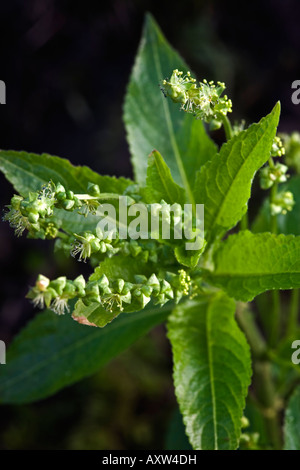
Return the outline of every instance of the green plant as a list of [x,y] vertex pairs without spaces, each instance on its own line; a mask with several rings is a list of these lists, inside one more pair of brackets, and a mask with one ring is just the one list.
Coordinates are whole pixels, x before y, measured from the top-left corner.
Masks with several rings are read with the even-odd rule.
[[[299,368],[291,360],[291,344],[298,334],[298,289],[300,285],[300,242],[299,215],[293,206],[299,202],[299,175],[287,179],[288,166],[274,162],[274,158],[284,156],[283,140],[287,148],[287,163],[293,167],[292,136],[276,136],[280,110],[279,103],[258,123],[243,129],[243,124],[232,127],[227,115],[233,105],[224,93],[225,84],[204,81],[198,85],[182,60],[166,41],[151,16],[147,16],[142,40],[130,80],[125,102],[124,117],[136,180],[98,175],[87,167],[74,167],[66,160],[55,157],[10,151],[0,151],[0,168],[19,194],[13,197],[4,218],[14,227],[18,236],[27,230],[30,237],[56,239],[55,246],[84,261],[89,259],[94,270],[87,282],[82,275],[71,281],[63,276],[51,281],[41,274],[28,294],[34,305],[53,309],[59,316],[48,310],[37,316],[16,338],[8,352],[7,365],[1,368],[0,399],[2,403],[27,403],[47,396],[95,371],[156,325],[166,321],[174,359],[174,379],[176,394],[190,442],[194,449],[300,449],[298,394]],[[149,219],[152,205],[160,214],[160,222],[171,220],[172,232],[167,240],[159,234],[153,239],[127,239],[121,235],[123,214],[137,203],[144,204],[148,213],[140,225]],[[261,188],[271,192],[249,230],[247,212],[253,178],[259,169]],[[175,226],[182,218],[184,203],[191,206],[192,240],[199,242],[196,249],[187,249],[186,243],[191,237],[175,238]],[[103,205],[109,203],[119,221],[117,232],[95,231],[100,216],[110,223]],[[206,122],[212,131],[223,125],[227,141],[219,150],[208,134],[202,121]],[[197,226],[197,207],[204,203],[204,236]],[[288,406],[284,428],[282,433],[282,412],[293,389],[294,393]],[[290,296],[279,297],[279,289],[293,289]],[[125,225],[125,232],[134,218],[132,213]],[[248,392],[252,374],[253,365],[253,384]]]

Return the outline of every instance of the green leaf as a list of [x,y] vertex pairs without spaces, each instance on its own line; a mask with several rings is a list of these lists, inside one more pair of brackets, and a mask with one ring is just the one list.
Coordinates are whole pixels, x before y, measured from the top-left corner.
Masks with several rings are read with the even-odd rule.
[[184,246],[179,246],[175,247],[174,252],[176,258],[179,263],[190,268],[195,268],[197,265],[201,255],[205,247],[204,243],[203,246],[200,250],[186,250]]
[[[287,214],[281,214],[277,215],[277,222],[278,232],[288,234],[300,235],[300,176],[298,175],[290,178],[288,182],[284,185],[280,185],[280,191],[291,191],[294,197],[295,204],[291,212],[287,212]],[[252,227],[252,231],[257,232],[264,232],[270,230],[271,223],[271,219],[269,199],[266,198],[256,218],[253,223]]]
[[147,198],[145,202],[152,203],[158,203],[163,199],[170,204],[177,203],[183,206],[186,201],[186,197],[184,189],[175,183],[173,179],[169,168],[160,153],[155,150],[150,154],[148,161],[147,175],[145,193]]
[[242,231],[237,234],[229,236],[221,245],[214,255],[214,270],[205,273],[206,280],[219,287],[225,289],[228,294],[238,300],[246,301],[250,301],[259,294],[268,290],[277,289],[291,289],[300,287],[300,237],[296,237],[292,235],[277,235],[269,233],[253,234],[248,231]]
[[300,450],[300,386],[298,386],[293,393],[289,401],[288,406],[285,413],[284,432],[284,450]]
[[280,106],[278,102],[272,112],[258,123],[250,126],[247,130],[243,131],[222,146],[220,153],[207,162],[197,173],[194,194],[196,203],[202,203],[205,207],[205,230],[207,234],[206,239],[213,240],[218,234],[222,234],[236,225],[246,211],[248,200],[250,196],[252,181],[256,172],[269,158],[272,142],[275,135],[280,113]]
[[76,304],[72,315],[78,319],[79,323],[85,324],[86,320],[94,326],[103,328],[104,327],[118,316],[120,312],[109,312],[102,307],[98,302],[93,303],[87,306],[79,299]]
[[183,423],[182,416],[180,412],[177,406],[171,416],[170,423],[169,421],[166,438],[165,450],[192,450],[192,448],[185,432],[185,427]]
[[152,16],[148,14],[146,17],[143,34],[127,91],[124,110],[124,119],[129,144],[132,156],[132,161],[136,180],[142,185],[145,183],[147,170],[147,157],[153,149],[157,149],[163,156],[170,169],[175,182],[185,188],[189,202],[193,202],[192,189],[195,177],[195,170],[212,157],[216,152],[216,146],[207,135],[201,121],[195,120],[192,116],[180,111],[177,105],[164,97],[158,86],[164,78],[170,76],[175,68],[185,71],[189,70],[187,66],[166,40]]
[[40,314],[23,329],[13,342],[7,353],[6,365],[0,368],[0,403],[27,403],[44,398],[73,383],[94,373],[113,358],[129,347],[132,343],[145,334],[152,328],[166,319],[170,307],[146,309],[136,314],[124,314],[117,318],[113,323],[102,329],[85,326],[78,324],[68,315],[58,317],[52,312],[46,311]]
[[187,434],[194,449],[201,450],[218,450],[237,449],[241,430],[241,419],[245,405],[245,399],[250,382],[251,374],[250,351],[245,338],[234,320],[235,302],[221,292],[205,299],[180,305],[172,312],[168,322],[168,335],[171,341],[174,359],[174,378],[176,394],[185,425]]
[[153,273],[152,268],[150,263],[143,262],[137,258],[133,258],[129,256],[122,255],[118,255],[111,258],[105,258],[103,262],[101,262],[99,266],[95,268],[94,273],[90,276],[89,280],[94,281],[99,279],[104,274],[111,280],[123,279],[126,281],[134,283],[135,282],[134,275],[139,274],[149,276]]
[[131,180],[124,178],[118,178],[100,175],[89,168],[85,166],[74,166],[66,159],[46,154],[39,155],[31,153],[3,150],[0,150],[0,169],[18,192],[23,196],[26,197],[30,191],[35,191],[50,180],[54,180],[54,183],[61,182],[66,188],[76,193],[86,193],[89,182],[99,185],[101,192],[105,192],[122,194],[129,184],[133,184]]
[[[39,155],[31,153],[2,150],[0,150],[0,169],[14,187],[22,196],[26,197],[30,191],[34,192],[40,189],[42,185],[52,180],[56,183],[61,182],[66,188],[76,193],[86,193],[89,182],[99,185],[101,192],[122,194],[128,185],[132,184],[131,180],[124,178],[118,178],[99,175],[86,166],[73,166],[68,160],[46,154]],[[54,221],[65,230],[69,232],[77,232],[80,225],[80,231],[90,230],[94,230],[99,220],[99,218],[90,214],[87,218],[84,217],[75,212],[67,212],[63,210],[55,210]]]

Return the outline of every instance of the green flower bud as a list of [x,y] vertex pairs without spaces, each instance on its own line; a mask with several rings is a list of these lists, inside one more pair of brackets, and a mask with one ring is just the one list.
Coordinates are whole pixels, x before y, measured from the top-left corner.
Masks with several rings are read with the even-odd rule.
[[287,212],[292,210],[295,203],[293,195],[290,191],[284,191],[278,193],[270,205],[271,213],[273,216],[279,214],[284,214],[284,216]]
[[57,237],[58,231],[57,227],[52,223],[48,223],[46,226],[45,231],[45,235],[47,239],[52,239]]
[[85,287],[86,283],[84,277],[81,275],[80,274],[73,282],[73,283],[76,289],[76,295],[79,297],[83,297],[86,295],[85,291]]
[[107,249],[106,245],[104,241],[101,241],[99,245],[100,253],[104,253],[108,250]]
[[35,224],[38,222],[39,218],[39,213],[36,211],[30,211],[28,215],[28,219],[30,223]]
[[120,294],[122,293],[125,283],[126,282],[122,279],[117,279],[114,283],[115,290]]
[[122,290],[122,294],[125,295],[126,295],[131,292],[132,288],[133,288],[133,284],[129,282],[125,282],[124,285],[123,289]]
[[274,157],[280,157],[284,155],[285,153],[285,149],[283,145],[283,143],[279,136],[275,136],[275,137],[273,140],[271,151],[271,156]]
[[66,199],[64,201],[63,199],[62,205],[65,210],[69,211],[73,209],[75,203],[74,200]]
[[55,280],[52,280],[50,283],[50,287],[51,287],[59,294],[57,295],[62,295],[64,289],[66,285],[67,280],[65,276],[61,276]]
[[22,196],[14,195],[11,200],[11,206],[13,209],[18,210],[20,209],[20,205],[23,200],[23,198]]
[[143,284],[143,283],[147,282],[147,280],[146,276],[142,275],[135,274],[137,275],[134,275],[135,282],[139,284]]
[[57,183],[55,191],[56,195],[59,193],[66,193],[66,190],[64,186],[59,182],[60,183]]
[[143,285],[140,290],[142,291],[140,292],[146,296],[146,297],[150,297],[152,293],[153,289],[151,286],[147,285]]
[[91,302],[96,302],[100,303],[101,299],[100,297],[99,290],[98,282],[96,281],[92,282],[88,282],[86,285],[86,290],[85,288],[86,295],[85,300],[89,300]]
[[268,189],[272,187],[274,183],[281,183],[286,182],[289,175],[286,175],[288,168],[287,166],[279,163],[274,164],[276,165],[271,166],[267,166],[261,169],[260,172],[260,185],[262,189]]
[[36,283],[36,287],[41,291],[45,291],[48,287],[50,283],[50,280],[46,277],[45,276],[40,274],[41,275],[38,275]]
[[104,274],[103,273],[97,282],[98,285],[101,290],[103,290],[109,288],[109,281],[106,275]]
[[63,291],[63,294],[64,296],[69,298],[70,299],[75,297],[76,293],[76,287],[72,281],[67,280],[66,285]]
[[66,194],[67,199],[72,200],[74,199],[74,192],[70,190],[68,190],[67,189]]
[[141,253],[142,249],[142,248],[135,240],[131,240],[129,244],[129,250],[130,254],[134,257],[136,257]]
[[100,189],[98,185],[97,184],[89,183],[88,183],[87,189],[87,193],[92,196],[96,197],[100,196]]

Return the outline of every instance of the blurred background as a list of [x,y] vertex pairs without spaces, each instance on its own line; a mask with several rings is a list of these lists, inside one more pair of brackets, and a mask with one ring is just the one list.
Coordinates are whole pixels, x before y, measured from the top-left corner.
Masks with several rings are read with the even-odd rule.
[[[225,81],[228,95],[233,101],[233,119],[245,118],[247,123],[257,121],[271,110],[277,100],[283,105],[279,131],[300,130],[300,107],[291,103],[292,82],[300,78],[300,3],[295,0],[264,0],[241,3],[238,10],[236,2],[188,0],[181,2],[156,2],[152,0],[120,0],[79,2],[47,0],[12,0],[0,2],[0,79],[6,83],[6,105],[0,107],[0,148],[52,154],[67,158],[74,164],[85,164],[103,174],[132,176],[128,150],[122,118],[122,109],[125,91],[139,42],[146,10],[152,13],[169,41],[182,55],[200,80],[204,78]],[[0,449],[162,449],[180,424],[177,417],[171,374],[172,365],[169,345],[163,327],[157,328],[97,374],[47,399],[33,405],[1,407]],[[74,260],[58,259],[52,255],[53,243],[16,238],[7,223],[0,222],[0,229],[0,338],[8,344],[35,313],[25,297],[29,285],[33,285],[38,272],[53,278],[66,272],[72,279],[83,270]],[[7,205],[13,193],[11,185],[1,176],[0,193],[0,207]]]

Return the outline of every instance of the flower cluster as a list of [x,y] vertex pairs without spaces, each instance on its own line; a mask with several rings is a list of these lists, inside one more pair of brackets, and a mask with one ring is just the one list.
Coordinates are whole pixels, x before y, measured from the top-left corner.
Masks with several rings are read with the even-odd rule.
[[284,144],[285,150],[285,161],[287,165],[295,170],[300,175],[300,133],[294,130],[290,135],[286,134],[280,134]]
[[289,177],[287,173],[289,167],[280,163],[274,163],[273,157],[280,157],[286,154],[286,150],[280,137],[275,136],[272,146],[268,164],[260,170],[260,185],[262,189],[267,189],[271,188],[270,199],[270,207],[271,215],[274,216],[281,214],[285,215],[287,212],[292,210],[295,203],[293,195],[290,191],[283,191],[277,192],[277,188],[278,184],[286,182]]
[[27,295],[27,298],[31,299],[34,305],[42,309],[45,307],[52,309],[56,313],[60,315],[65,313],[65,311],[69,311],[68,300],[75,298],[80,298],[84,296],[86,284],[82,275],[78,276],[74,281],[67,280],[65,276],[60,277],[55,280],[50,281],[47,277],[39,274],[35,286],[30,289]]
[[287,212],[292,210],[295,204],[294,198],[292,193],[289,191],[282,191],[278,193],[277,193],[272,201],[270,205],[271,213],[274,217],[274,215],[283,214],[283,215],[287,214]]
[[184,76],[182,71],[175,69],[169,79],[164,80],[161,87],[164,94],[169,97],[175,102],[181,104],[181,109],[188,113],[192,113],[197,119],[201,119],[211,124],[211,128],[215,129],[220,127],[225,116],[232,111],[232,101],[228,99],[227,95],[221,96],[226,88],[224,82],[219,82],[215,85],[213,81],[208,82],[205,80],[197,86],[196,79],[192,78],[189,72]]
[[15,194],[12,198],[10,205],[7,206],[9,210],[5,214],[3,219],[9,222],[14,229],[17,236],[21,236],[26,228],[32,238],[56,238],[58,230],[54,222],[50,220],[53,215],[54,208],[70,211],[76,210],[81,214],[86,215],[90,212],[94,213],[95,209],[99,204],[97,200],[100,194],[99,186],[91,183],[90,182],[87,189],[89,193],[76,195],[72,191],[68,190],[60,183],[54,184],[52,181],[42,186],[41,190],[34,192],[30,192],[26,198]]
[[162,306],[170,300],[178,303],[181,298],[190,294],[191,290],[191,279],[185,270],[181,269],[177,273],[169,272],[160,273],[158,276],[154,273],[149,277],[142,275],[135,275],[133,283],[120,278],[111,280],[104,274],[100,272],[101,268],[96,268],[95,272],[91,275],[89,281],[85,282],[82,274],[73,281],[67,280],[64,276],[51,281],[47,277],[40,275],[37,280],[35,286],[31,288],[27,296],[32,301],[34,305],[41,308],[48,307],[58,314],[63,314],[69,310],[68,301],[75,298],[80,299],[87,307],[93,303],[98,303],[106,310],[117,314],[123,311],[131,312],[141,310],[152,300],[154,305],[158,305]]
[[260,185],[262,189],[267,189],[271,188],[274,184],[275,183],[281,183],[286,182],[289,176],[289,175],[286,174],[288,170],[288,166],[278,163],[277,163],[272,166],[268,165],[260,170]]

